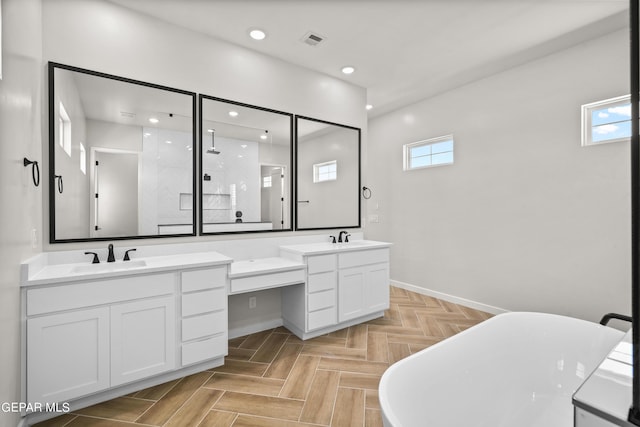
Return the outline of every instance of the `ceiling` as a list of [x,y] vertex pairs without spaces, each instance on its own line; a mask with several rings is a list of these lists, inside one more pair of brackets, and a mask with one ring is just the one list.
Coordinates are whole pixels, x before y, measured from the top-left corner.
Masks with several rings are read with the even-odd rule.
[[[373,117],[476,80],[627,26],[628,0],[321,0],[109,0],[123,6],[179,26],[258,51],[289,62],[348,81],[367,89],[367,102],[374,106],[369,115]],[[312,47],[300,41],[310,30],[326,38],[320,45]],[[260,42],[248,37],[248,29],[257,27],[265,30],[268,36]],[[356,68],[355,73],[347,76],[340,71],[346,64]]]

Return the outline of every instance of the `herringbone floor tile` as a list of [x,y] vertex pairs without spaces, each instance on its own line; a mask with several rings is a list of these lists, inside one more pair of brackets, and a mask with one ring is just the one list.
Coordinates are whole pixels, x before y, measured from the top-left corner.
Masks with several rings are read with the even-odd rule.
[[131,394],[38,424],[39,427],[60,426],[116,426],[257,427],[347,426],[377,427],[382,425],[378,395],[378,384],[383,373],[391,364],[491,317],[486,313],[391,286],[391,304],[384,317],[309,340],[302,341],[281,327],[229,340],[229,353],[223,366]]

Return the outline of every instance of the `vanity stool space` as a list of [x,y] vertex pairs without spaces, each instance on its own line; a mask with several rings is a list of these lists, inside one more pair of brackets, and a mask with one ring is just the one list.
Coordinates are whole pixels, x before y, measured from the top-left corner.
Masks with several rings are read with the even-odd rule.
[[[215,253],[203,253],[149,258],[133,263],[119,262],[90,265],[82,264],[51,265],[38,269],[37,263],[23,264],[23,357],[23,401],[43,404],[68,402],[72,410],[224,364],[228,344],[227,271],[231,259]],[[46,414],[33,412],[30,423],[47,418]]]
[[284,326],[303,340],[311,338],[383,316],[385,311],[389,306],[389,243],[360,240],[346,243],[319,243],[284,246],[280,247],[281,256],[306,264],[307,268],[306,284],[282,288],[282,314]]

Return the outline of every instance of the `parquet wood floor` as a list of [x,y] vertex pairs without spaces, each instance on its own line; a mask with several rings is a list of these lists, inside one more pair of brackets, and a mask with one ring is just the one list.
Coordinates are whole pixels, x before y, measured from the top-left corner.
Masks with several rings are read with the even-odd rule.
[[376,427],[382,425],[378,396],[378,385],[383,372],[393,363],[489,318],[489,314],[398,288],[391,287],[391,308],[386,311],[384,317],[303,342],[282,327],[230,340],[229,353],[223,366],[143,390],[37,424],[38,427],[125,427],[129,426],[240,427],[254,426],[261,427],[348,426]]

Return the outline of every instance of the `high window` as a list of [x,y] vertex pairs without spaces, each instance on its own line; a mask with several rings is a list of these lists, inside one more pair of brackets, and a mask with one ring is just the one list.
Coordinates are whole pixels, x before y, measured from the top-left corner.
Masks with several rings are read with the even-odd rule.
[[438,137],[406,144],[403,147],[403,167],[405,171],[443,165],[453,164],[454,160],[454,140],[451,134],[446,136]]
[[71,155],[71,121],[69,116],[62,102],[60,102],[59,107],[59,144],[70,157]]
[[336,180],[337,178],[337,161],[333,160],[333,161],[326,162],[313,165],[313,175],[314,179],[313,182],[316,183],[327,181]]
[[631,133],[631,111],[630,96],[627,95],[583,105],[582,109],[582,145],[585,146],[614,142],[629,141]]

